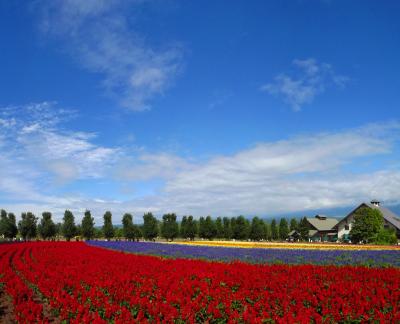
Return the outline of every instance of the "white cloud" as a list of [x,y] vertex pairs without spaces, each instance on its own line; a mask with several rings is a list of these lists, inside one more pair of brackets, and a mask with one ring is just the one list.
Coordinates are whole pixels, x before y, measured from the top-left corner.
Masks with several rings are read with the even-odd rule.
[[131,24],[134,20],[133,16],[128,14],[139,6],[140,1],[100,0],[79,1],[74,0],[66,1],[41,1],[42,23],[42,28],[47,34],[54,35],[67,43],[72,55],[86,68],[103,76],[103,85],[109,95],[118,101],[120,105],[135,111],[141,111],[150,109],[150,103],[155,96],[162,95],[171,85],[182,68],[182,52],[181,47],[175,44],[168,46],[161,50],[156,49],[145,41],[138,32],[132,30]]
[[48,172],[54,175],[57,181],[70,181],[81,178],[100,177],[104,175],[121,153],[119,149],[99,146],[89,141],[96,136],[90,133],[76,132],[63,130],[58,124],[62,121],[70,119],[71,114],[65,110],[58,108],[56,103],[45,102],[40,104],[30,104],[25,106],[1,107],[1,113],[5,125],[12,125],[12,127],[0,128],[0,134],[3,139],[2,156],[4,161],[9,160],[7,169],[9,173],[11,169],[32,169],[36,176]]
[[[144,149],[131,153],[121,147],[106,147],[94,144],[95,134],[63,130],[56,104],[35,104],[36,108],[49,116],[53,115],[57,122],[48,117],[43,124],[34,118],[35,110],[32,105],[0,109],[1,125],[14,125],[0,128],[0,203],[3,207],[18,213],[29,208],[37,213],[47,210],[54,212],[60,220],[64,209],[72,209],[79,220],[86,208],[90,209],[99,223],[105,210],[111,210],[117,223],[124,212],[132,212],[139,223],[143,212],[150,211],[159,214],[171,211],[180,214],[207,215],[273,215],[285,213],[348,206],[373,198],[400,204],[400,167],[389,161],[400,138],[400,123],[394,122],[367,125],[359,128],[315,134],[306,134],[274,142],[261,143],[228,156],[217,156],[205,161],[196,161],[195,157],[185,158],[166,152],[148,152]],[[94,188],[102,181],[124,187],[135,187],[135,192],[126,192],[121,199],[106,192],[94,195],[81,192],[65,192],[51,188],[63,188],[67,182],[77,183],[77,179]],[[37,123],[41,125],[26,133],[26,128]],[[381,156],[385,157],[388,162],[374,163]],[[161,180],[153,187],[153,180]],[[143,192],[141,186],[147,187]],[[125,197],[131,195],[131,199]]]
[[273,82],[268,83],[261,86],[261,90],[273,95],[281,96],[285,102],[291,106],[296,111],[300,111],[303,106],[312,102],[316,96],[323,93],[327,87],[333,85],[343,88],[349,79],[348,77],[336,74],[330,64],[324,63],[318,63],[315,59],[309,58],[311,59],[301,60],[296,59],[291,63],[300,70],[300,74],[297,76],[291,76],[283,73],[276,76]]
[[138,155],[136,159],[128,159],[128,161],[121,163],[117,169],[116,174],[117,178],[121,180],[137,181],[155,179],[159,178],[162,179],[169,179],[174,177],[184,170],[190,169],[192,165],[184,159],[169,153],[159,153],[157,154],[143,153]]
[[[400,174],[398,170],[388,171],[376,170],[368,174],[354,174],[342,168],[354,165],[358,159],[367,158],[377,155],[390,153],[394,139],[399,140],[400,123],[390,123],[388,124],[372,125],[348,131],[335,133],[315,134],[297,137],[273,143],[262,143],[250,149],[242,151],[232,156],[217,157],[204,164],[184,170],[168,181],[164,190],[164,206],[174,206],[180,213],[186,213],[185,208],[196,214],[209,213],[220,214],[282,212],[295,211],[326,207],[336,207],[377,196],[386,199],[400,201],[400,197],[397,189],[400,182]],[[385,181],[389,184],[377,190]]]

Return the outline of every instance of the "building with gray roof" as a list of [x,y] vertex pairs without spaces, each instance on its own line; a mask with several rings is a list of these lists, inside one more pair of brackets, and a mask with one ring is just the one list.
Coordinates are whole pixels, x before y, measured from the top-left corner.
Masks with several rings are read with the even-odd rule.
[[328,217],[324,215],[317,215],[314,217],[305,217],[308,223],[309,229],[309,237],[310,241],[317,241],[321,242],[326,241],[333,242],[337,241],[337,231],[334,227],[338,224],[338,219]]
[[369,203],[363,202],[339,222],[335,225],[334,229],[336,230],[338,235],[338,239],[345,241],[350,241],[350,233],[354,220],[354,216],[359,209],[364,208],[369,208],[376,209],[380,211],[383,217],[384,221],[384,228],[393,228],[396,232],[397,237],[400,238],[400,217],[387,208],[382,206],[379,201],[374,200]]

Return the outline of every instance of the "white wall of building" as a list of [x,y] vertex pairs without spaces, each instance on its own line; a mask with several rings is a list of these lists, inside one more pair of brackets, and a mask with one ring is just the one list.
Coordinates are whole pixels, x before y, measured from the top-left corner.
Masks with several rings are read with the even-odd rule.
[[339,223],[338,226],[338,239],[342,239],[344,235],[349,234],[351,230],[352,226],[352,223],[354,219],[354,217],[355,216],[351,215],[344,221]]

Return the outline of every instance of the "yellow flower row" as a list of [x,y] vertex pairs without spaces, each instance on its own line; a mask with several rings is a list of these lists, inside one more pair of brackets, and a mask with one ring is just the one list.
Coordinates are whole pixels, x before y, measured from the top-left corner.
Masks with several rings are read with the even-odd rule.
[[297,243],[275,242],[254,242],[232,241],[180,241],[178,242],[173,242],[176,244],[195,245],[200,246],[216,246],[225,247],[248,248],[282,249],[307,249],[330,250],[398,250],[400,253],[400,246],[392,246],[370,245],[354,245],[350,244],[328,243]]

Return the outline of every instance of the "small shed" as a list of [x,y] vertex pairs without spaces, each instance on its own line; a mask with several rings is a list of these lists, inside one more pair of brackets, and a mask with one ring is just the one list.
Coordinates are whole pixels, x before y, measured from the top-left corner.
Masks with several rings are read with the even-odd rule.
[[288,233],[288,241],[292,242],[296,242],[300,240],[301,236],[301,235],[298,231],[294,230],[293,230]]

